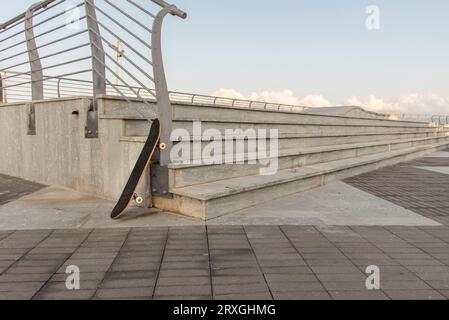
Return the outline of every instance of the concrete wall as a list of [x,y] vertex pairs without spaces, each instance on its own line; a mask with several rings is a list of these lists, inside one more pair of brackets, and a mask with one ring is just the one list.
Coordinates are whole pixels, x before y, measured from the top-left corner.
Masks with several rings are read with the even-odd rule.
[[101,119],[99,125],[99,139],[85,139],[84,132],[86,113],[90,104],[89,98],[75,98],[52,100],[34,103],[36,118],[36,136],[27,135],[28,111],[29,107],[25,104],[14,104],[0,105],[0,173],[25,179],[49,185],[58,185],[72,188],[81,192],[96,194],[105,198],[115,199],[119,197],[137,158],[142,148],[142,143],[124,142],[120,140],[124,130],[123,120]]

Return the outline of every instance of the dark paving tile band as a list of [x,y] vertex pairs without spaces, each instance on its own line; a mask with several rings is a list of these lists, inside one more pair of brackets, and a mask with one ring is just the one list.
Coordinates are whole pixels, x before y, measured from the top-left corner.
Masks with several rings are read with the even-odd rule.
[[429,171],[418,167],[449,166],[449,158],[424,158],[385,168],[344,180],[348,184],[383,199],[409,210],[440,222],[445,225],[449,224],[449,175]]
[[[447,299],[449,295],[449,227],[318,227],[296,226],[207,226],[209,227],[111,229],[26,231],[4,232],[0,234],[0,299],[102,299],[203,299],[296,299]],[[77,292],[66,289],[66,268],[73,265],[80,267],[81,287]],[[376,265],[380,268],[381,289],[373,291],[366,289],[366,267]]]
[[0,206],[1,206],[25,196],[33,193],[40,190],[46,186],[39,184],[12,177],[0,174]]

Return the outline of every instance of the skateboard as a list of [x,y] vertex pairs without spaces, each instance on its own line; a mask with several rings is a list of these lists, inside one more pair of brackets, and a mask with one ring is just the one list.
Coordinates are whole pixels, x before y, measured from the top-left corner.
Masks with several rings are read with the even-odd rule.
[[150,133],[147,140],[128,181],[119,200],[111,214],[111,219],[119,219],[123,214],[133,200],[138,204],[142,204],[144,199],[135,193],[140,181],[152,159],[160,142],[160,123],[157,119],[152,122]]

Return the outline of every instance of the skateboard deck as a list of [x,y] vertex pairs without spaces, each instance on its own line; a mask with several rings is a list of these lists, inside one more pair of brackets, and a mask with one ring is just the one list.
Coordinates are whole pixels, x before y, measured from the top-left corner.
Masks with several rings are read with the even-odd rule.
[[148,138],[125,187],[119,200],[111,214],[111,219],[116,219],[120,218],[133,200],[134,200],[138,203],[143,201],[139,196],[139,199],[135,193],[140,181],[153,157],[156,150],[159,144],[160,138],[160,125],[159,120],[156,119],[152,124]]

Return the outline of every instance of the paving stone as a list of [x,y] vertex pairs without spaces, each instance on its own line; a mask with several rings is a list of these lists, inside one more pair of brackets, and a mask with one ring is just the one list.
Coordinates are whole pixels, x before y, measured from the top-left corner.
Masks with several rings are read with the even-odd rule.
[[44,282],[19,282],[21,283],[14,282],[6,283],[8,282],[3,282],[1,283],[0,284],[0,292],[37,292],[44,284]]
[[90,300],[93,296],[95,294],[95,290],[81,290],[71,291],[65,290],[67,291],[55,291],[51,292],[43,291],[36,294],[33,298],[33,300]]
[[266,274],[265,277],[268,283],[275,282],[315,282],[317,281],[317,277],[313,274]]
[[197,285],[201,286],[205,285],[209,285],[210,287],[210,277],[178,277],[180,278],[174,277],[159,277],[158,281],[158,285],[163,286],[176,286]]
[[433,290],[385,290],[385,292],[391,299],[396,300],[445,300],[446,298],[437,291]]
[[204,286],[206,285],[200,286],[161,286],[157,285],[155,292],[155,298],[162,296],[183,296],[187,295],[202,296],[207,296],[211,295],[211,286]]
[[329,293],[332,297],[333,299],[338,300],[389,300],[390,298],[381,291],[376,291],[372,290],[372,291],[365,290],[361,291],[349,291],[345,290],[343,291],[330,291]]
[[382,290],[407,290],[411,291],[418,290],[429,290],[432,288],[424,282],[422,281],[383,281],[382,283],[381,281],[381,286]]
[[324,290],[323,285],[319,282],[318,281],[312,282],[308,281],[310,282],[270,282],[269,285],[271,291],[274,292],[288,292],[315,291],[319,291]]
[[212,296],[184,296],[180,295],[182,296],[159,296],[154,299],[155,300],[166,300],[185,301],[208,301],[213,300]]
[[32,291],[27,291],[25,292],[0,292],[0,300],[29,300],[34,296],[34,292]]
[[38,282],[42,281],[44,282],[48,280],[52,275],[47,273],[48,274],[11,274],[5,273],[0,276],[0,283],[4,283],[15,282],[19,283],[22,282]]
[[105,289],[107,288],[99,289],[96,293],[94,299],[99,300],[105,300],[113,298],[134,298],[138,297],[150,299],[152,295],[153,291],[153,287],[149,287],[145,288],[133,288]]
[[286,292],[273,292],[273,296],[275,300],[331,300],[329,293],[323,290],[324,291],[300,291],[294,292],[296,291]]
[[236,293],[220,295],[220,294],[215,295],[214,298],[215,300],[230,301],[241,300],[245,301],[245,300],[249,301],[254,300],[267,300],[265,301],[273,300],[273,298],[269,292],[259,292],[255,293]]

